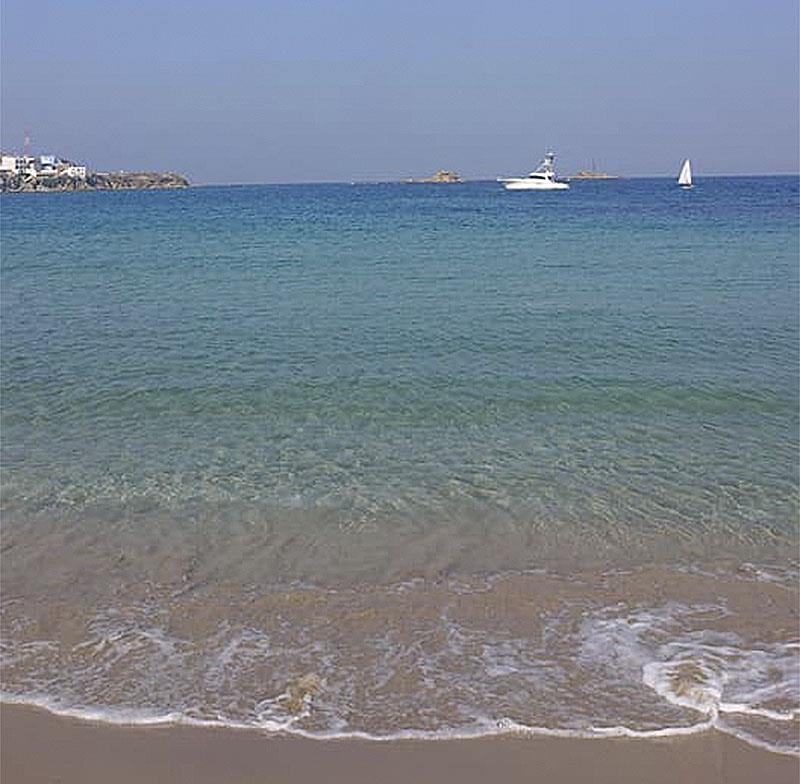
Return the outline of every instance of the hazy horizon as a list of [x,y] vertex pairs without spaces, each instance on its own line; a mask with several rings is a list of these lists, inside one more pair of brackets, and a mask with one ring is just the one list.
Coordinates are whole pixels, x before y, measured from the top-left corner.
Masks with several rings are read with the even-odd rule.
[[52,152],[101,170],[167,170],[185,173],[195,184],[385,181],[450,169],[471,180],[530,171],[548,146],[556,150],[558,172],[568,174],[591,165],[624,176],[676,176],[681,159],[691,157],[697,176],[797,173],[800,168],[798,145],[798,9],[796,3],[778,0],[765,13],[757,2],[708,0],[647,7],[629,0],[618,0],[601,7],[584,1],[555,9],[544,3],[503,2],[490,8],[474,2],[387,4],[346,0],[338,5],[238,2],[227,8],[202,1],[108,5],[92,0],[63,7],[41,0],[7,0],[2,7],[2,112],[0,142],[4,151],[19,151],[27,129],[34,154]]

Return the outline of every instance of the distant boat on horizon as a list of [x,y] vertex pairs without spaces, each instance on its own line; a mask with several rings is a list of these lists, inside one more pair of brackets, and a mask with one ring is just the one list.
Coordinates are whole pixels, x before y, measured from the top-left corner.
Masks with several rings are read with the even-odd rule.
[[580,180],[615,180],[620,179],[620,175],[608,174],[609,173],[593,170],[581,170],[576,173],[565,178],[567,181]]
[[683,188],[690,188],[693,186],[692,179],[692,174],[690,161],[689,159],[685,159],[682,165],[677,181],[679,186]]
[[584,169],[580,170],[564,179],[569,182],[575,180],[616,180],[621,178],[617,175],[608,173],[600,170],[597,166],[594,159],[591,159],[591,165]]
[[524,177],[506,178],[498,178],[498,182],[502,182],[507,190],[564,190],[569,188],[568,183],[555,180],[554,162],[555,156],[554,151],[547,151],[543,160],[537,168]]

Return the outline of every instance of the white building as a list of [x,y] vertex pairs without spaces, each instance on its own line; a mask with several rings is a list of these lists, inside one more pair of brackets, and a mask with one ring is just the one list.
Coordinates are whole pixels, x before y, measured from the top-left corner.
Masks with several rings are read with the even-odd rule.
[[20,156],[0,153],[0,176],[7,178],[14,175],[27,178],[46,177],[66,177],[72,179],[83,180],[87,179],[87,167],[75,164],[68,160],[60,159],[55,155],[46,155],[34,156],[24,155]]
[[86,179],[87,175],[87,171],[85,166],[77,166],[73,164],[70,164],[61,171],[61,175],[75,179]]
[[38,173],[36,165],[36,158],[32,156],[19,156],[17,159],[17,174],[36,177]]
[[41,155],[38,159],[38,164],[37,166],[38,174],[42,176],[56,176],[58,172],[57,169],[57,159],[55,155]]

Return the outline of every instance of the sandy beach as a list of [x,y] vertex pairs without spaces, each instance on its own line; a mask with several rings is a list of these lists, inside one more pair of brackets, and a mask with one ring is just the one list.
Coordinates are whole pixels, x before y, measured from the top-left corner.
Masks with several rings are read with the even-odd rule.
[[0,714],[2,757],[0,772],[4,784],[46,783],[73,784],[161,782],[239,782],[278,783],[319,782],[384,782],[461,782],[586,782],[622,784],[626,782],[730,784],[759,781],[765,784],[795,783],[800,773],[800,759],[762,751],[716,732],[662,740],[581,740],[546,738],[492,738],[471,740],[378,742],[362,741],[322,741],[264,735],[259,732],[185,727],[141,727],[104,725],[64,718],[24,706],[3,705]]

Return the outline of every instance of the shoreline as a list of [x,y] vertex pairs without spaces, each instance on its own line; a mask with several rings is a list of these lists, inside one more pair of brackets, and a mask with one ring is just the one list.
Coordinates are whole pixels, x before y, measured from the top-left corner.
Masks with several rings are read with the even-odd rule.
[[[796,740],[782,715],[766,723],[748,716],[768,703],[765,691],[756,698],[747,663],[773,697],[793,694],[791,672],[796,653],[787,637],[796,622],[797,591],[778,576],[753,570],[713,575],[653,570],[567,580],[546,573],[509,575],[486,582],[420,582],[378,591],[301,589],[247,591],[242,581],[210,588],[182,580],[183,560],[174,580],[157,588],[137,572],[118,583],[99,574],[101,585],[118,585],[126,605],[73,601],[64,591],[54,600],[59,575],[52,584],[17,582],[6,608],[7,644],[21,655],[4,666],[3,704],[42,709],[61,718],[117,727],[213,729],[280,733],[316,742],[477,741],[481,739],[562,739],[580,743],[623,738],[639,741],[701,734],[710,726],[704,700],[726,701],[713,690],[718,672],[727,672],[733,695],[747,707],[723,705],[722,713],[743,714],[719,725],[724,733],[734,735],[771,754],[789,752]],[[675,650],[659,647],[664,634],[701,668],[685,673]],[[44,572],[25,557],[17,542],[18,567],[31,576]],[[457,701],[472,706],[474,721],[458,721]],[[300,721],[286,697],[310,707]],[[306,648],[303,630],[313,630],[315,648],[311,655]],[[399,662],[386,655],[389,646],[404,653]],[[616,652],[610,660],[599,651],[605,647]],[[52,641],[36,655],[40,640]],[[711,636],[698,648],[698,634]],[[699,712],[686,714],[687,700]]]
[[312,781],[360,783],[427,782],[457,781],[461,784],[477,784],[492,779],[505,782],[525,781],[592,782],[599,784],[694,782],[735,784],[758,780],[770,784],[796,783],[800,767],[800,758],[763,751],[713,729],[690,736],[655,739],[585,739],[505,736],[462,740],[403,740],[380,742],[364,740],[317,740],[245,730],[168,725],[159,727],[102,724],[59,716],[38,708],[0,702],[0,776],[5,784],[56,781],[60,784],[114,782],[194,782],[198,784],[226,781],[279,784]]

